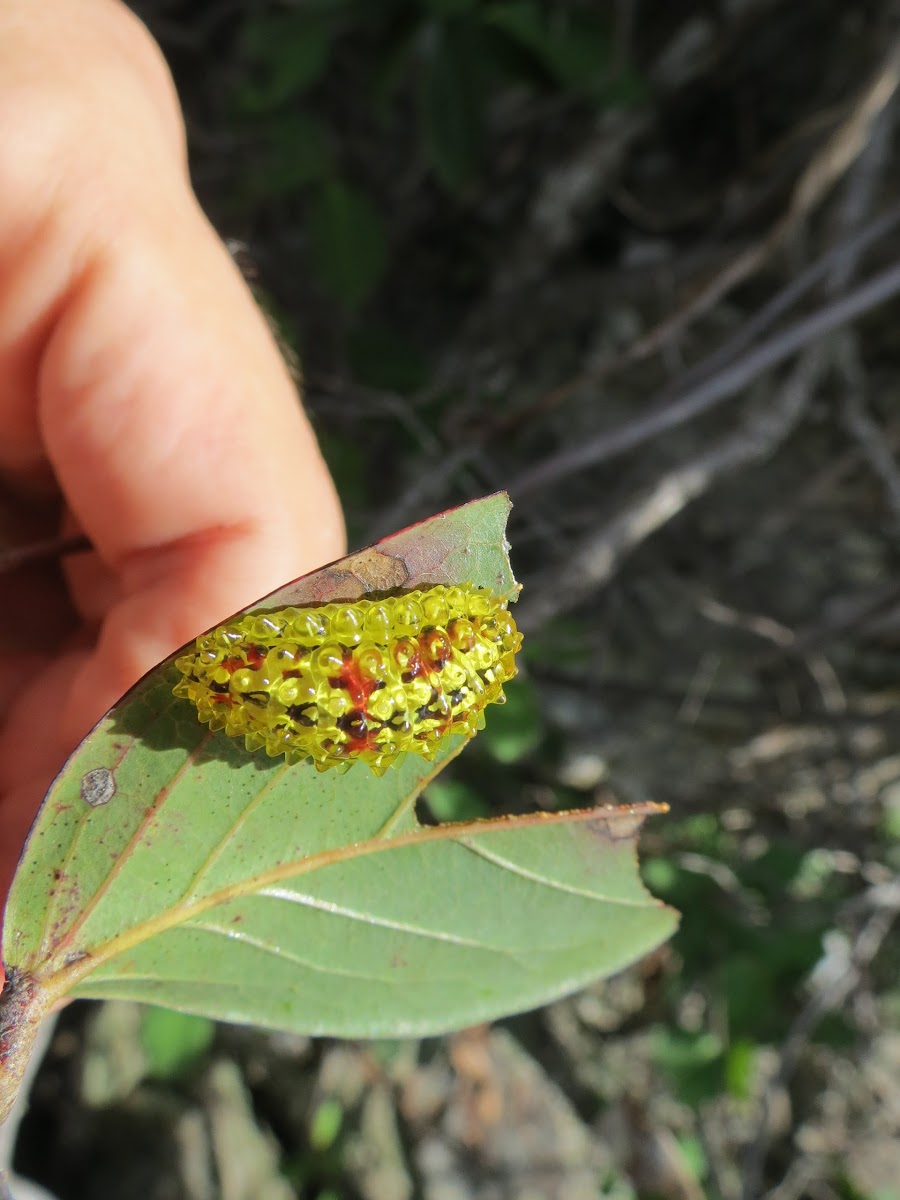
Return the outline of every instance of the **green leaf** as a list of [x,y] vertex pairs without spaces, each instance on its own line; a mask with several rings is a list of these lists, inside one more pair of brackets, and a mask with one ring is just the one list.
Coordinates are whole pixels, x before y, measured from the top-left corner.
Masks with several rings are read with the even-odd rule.
[[317,16],[311,17],[299,10],[268,14],[247,21],[243,30],[243,52],[251,76],[237,89],[235,100],[238,111],[249,116],[270,113],[290,99],[311,87],[321,78],[327,68],[332,36],[331,23]]
[[322,185],[314,198],[309,217],[312,257],[322,281],[349,310],[356,309],[371,293],[380,280],[387,264],[388,252],[385,228],[380,215],[367,195],[351,188],[341,181],[334,179]]
[[[489,6],[485,13],[485,23],[503,34],[534,57],[550,75],[568,90],[601,99],[610,98],[610,89],[622,84],[614,79],[614,62],[611,37],[607,28],[594,20],[557,13],[549,20],[536,0],[504,0]],[[631,98],[630,91],[622,97]]]
[[750,954],[732,953],[720,965],[718,972],[719,985],[718,994],[722,996],[727,1007],[729,1030],[736,1037],[764,1036],[772,1027],[772,1017],[779,1009],[778,992],[770,964]]
[[371,104],[373,116],[382,129],[387,127],[396,96],[408,73],[411,59],[414,53],[418,39],[419,31],[416,24],[410,24],[400,36],[378,56],[373,65],[373,76],[371,86]]
[[310,1122],[309,1135],[309,1141],[312,1148],[320,1153],[330,1148],[339,1136],[343,1122],[344,1112],[342,1104],[335,1097],[330,1097],[319,1103]]
[[691,1176],[694,1181],[699,1184],[705,1176],[707,1169],[707,1162],[702,1141],[696,1137],[684,1135],[677,1139],[678,1156],[680,1160],[679,1166]]
[[254,204],[271,197],[291,194],[320,181],[332,172],[332,154],[328,132],[322,123],[301,113],[286,113],[270,119],[266,124],[264,135],[261,139],[263,152],[256,168],[241,179],[239,200],[245,204]]
[[[0,999],[6,1051],[64,996],[135,999],[205,1016],[299,1032],[354,1037],[397,1037],[435,1033],[537,1005],[634,961],[672,933],[676,916],[645,893],[636,868],[634,837],[651,806],[546,815],[542,813],[441,826],[419,824],[415,810],[418,795],[443,764],[465,745],[462,737],[449,738],[432,765],[413,755],[380,779],[358,764],[346,776],[247,754],[240,743],[202,728],[189,704],[172,696],[175,655],[147,675],[79,746],[51,788],[28,841],[6,907],[2,938],[8,984]],[[417,585],[468,581],[512,598],[517,590],[505,553],[506,497],[500,494],[433,518],[281,588],[252,607],[253,612]],[[11,1059],[0,1060],[0,1093]]]
[[215,1035],[215,1026],[209,1019],[155,1007],[149,1007],[142,1013],[141,1026],[141,1041],[145,1052],[150,1073],[161,1078],[172,1078],[190,1067],[209,1047]]
[[656,1063],[670,1078],[678,1097],[683,1103],[694,1106],[720,1094],[723,1086],[723,1046],[718,1036],[710,1032],[691,1033],[660,1027],[654,1033],[651,1046],[652,1055]]
[[466,16],[475,12],[479,6],[480,0],[419,0],[420,5],[432,15],[440,17]]
[[439,778],[428,786],[425,797],[428,809],[435,819],[440,822],[475,820],[490,816],[490,809],[483,799],[464,782],[460,780]]
[[900,796],[897,792],[896,788],[892,788],[888,793],[881,820],[883,833],[888,840],[900,842]]
[[481,76],[483,50],[477,28],[465,22],[433,22],[424,30],[419,95],[419,118],[422,138],[432,166],[440,182],[450,191],[457,191],[472,177],[478,167],[483,139],[484,111]]
[[546,52],[547,27],[543,12],[536,0],[503,0],[501,2],[488,5],[484,15],[484,22],[502,32],[539,57],[543,58]]
[[360,383],[373,388],[409,394],[423,387],[428,379],[427,365],[423,357],[406,337],[382,325],[373,323],[359,326],[352,332],[349,343],[350,362],[354,376]]
[[727,1090],[730,1096],[738,1100],[746,1100],[751,1094],[757,1055],[756,1044],[749,1039],[739,1038],[730,1045],[725,1059],[725,1079]]
[[492,721],[483,738],[484,747],[497,762],[508,765],[518,762],[536,748],[542,740],[543,729],[540,709],[533,685],[526,679],[520,676],[505,687],[506,703],[492,714]]

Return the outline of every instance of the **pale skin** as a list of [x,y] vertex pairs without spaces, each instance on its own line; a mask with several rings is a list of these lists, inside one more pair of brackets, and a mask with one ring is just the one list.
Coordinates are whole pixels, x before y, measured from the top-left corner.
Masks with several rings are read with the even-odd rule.
[[150,667],[193,636],[287,580],[342,554],[345,533],[336,494],[286,367],[239,273],[197,204],[188,180],[183,126],[174,88],[160,53],[144,28],[117,0],[0,0],[0,546],[62,531],[86,536],[94,551],[65,559],[62,568],[0,574],[0,908],[38,805],[69,752],[104,712]]

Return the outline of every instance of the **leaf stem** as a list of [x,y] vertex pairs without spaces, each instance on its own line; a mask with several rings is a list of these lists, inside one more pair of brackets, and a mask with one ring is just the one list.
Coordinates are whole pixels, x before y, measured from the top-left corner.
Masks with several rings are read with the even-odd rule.
[[6,1120],[14,1103],[26,1071],[34,1046],[39,1027],[49,1010],[50,1002],[46,991],[33,976],[11,967],[7,972],[5,984],[0,999],[0,1125]]

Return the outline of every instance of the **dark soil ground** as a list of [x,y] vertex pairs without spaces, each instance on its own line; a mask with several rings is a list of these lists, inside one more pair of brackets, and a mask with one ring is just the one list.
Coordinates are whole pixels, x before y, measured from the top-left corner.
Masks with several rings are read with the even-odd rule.
[[[261,58],[252,21],[271,8],[245,0],[149,0],[139,8],[172,62],[186,108],[197,190],[219,230],[243,244],[261,293],[303,361],[306,399],[343,496],[355,546],[472,496],[507,487],[515,503],[510,533],[528,642],[525,675],[501,738],[473,747],[454,769],[460,795],[504,808],[607,799],[667,801],[672,815],[652,821],[641,843],[648,886],[684,912],[680,934],[647,962],[544,1010],[440,1040],[386,1045],[329,1043],[228,1028],[175,1028],[174,1041],[195,1046],[167,1068],[152,1057],[146,1013],[128,1006],[75,1005],[60,1018],[21,1129],[16,1167],[68,1200],[351,1200],[594,1200],[598,1197],[853,1200],[900,1198],[900,945],[891,924],[900,906],[900,408],[900,180],[897,163],[900,12],[889,0],[625,0],[605,5],[547,4],[559,17],[601,9],[609,30],[606,90],[586,92],[571,71],[533,79],[489,65],[480,153],[428,129],[417,106],[418,4],[345,5],[327,69],[297,98],[253,105]],[[332,246],[309,143],[324,132],[332,165],[382,217],[375,228],[359,213]],[[372,99],[394,87],[386,119]]]

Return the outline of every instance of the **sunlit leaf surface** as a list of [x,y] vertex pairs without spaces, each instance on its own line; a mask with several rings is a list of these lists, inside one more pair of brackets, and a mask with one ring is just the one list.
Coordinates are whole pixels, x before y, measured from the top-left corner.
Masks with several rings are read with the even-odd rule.
[[[512,818],[447,826],[420,825],[414,807],[422,788],[464,740],[450,739],[433,765],[411,755],[380,779],[358,764],[346,776],[247,754],[241,744],[201,727],[191,706],[171,696],[176,676],[171,659],[149,674],[85,739],[53,786],[32,833],[7,906],[3,945],[6,968],[36,984],[42,1006],[61,996],[126,997],[227,1019],[307,1032],[365,1036],[435,1032],[540,1003],[636,959],[672,932],[675,916],[648,896],[638,878],[633,838],[644,814],[626,810]],[[287,588],[253,607],[351,597],[373,590],[466,580],[511,596],[516,588],[505,557],[506,498],[492,497],[421,524]]]

